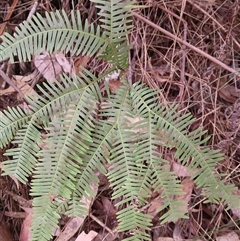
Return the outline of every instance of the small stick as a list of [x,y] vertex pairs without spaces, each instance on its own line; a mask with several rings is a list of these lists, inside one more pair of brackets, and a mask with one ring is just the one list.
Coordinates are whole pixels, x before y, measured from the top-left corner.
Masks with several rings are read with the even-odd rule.
[[35,1],[31,9],[27,18],[27,21],[29,21],[35,13],[37,9],[38,5],[38,1]]
[[0,75],[5,82],[10,86],[16,90],[23,99],[27,102],[28,102],[25,97],[21,90],[17,87],[11,79],[0,69]]
[[9,11],[8,11],[6,16],[4,20],[4,22],[0,29],[0,36],[3,34],[9,19],[10,19],[11,16],[18,2],[18,0],[14,0],[11,6]]
[[96,222],[101,226],[107,230],[113,237],[115,236],[113,231],[109,228],[97,218],[93,215],[92,214],[88,215]]

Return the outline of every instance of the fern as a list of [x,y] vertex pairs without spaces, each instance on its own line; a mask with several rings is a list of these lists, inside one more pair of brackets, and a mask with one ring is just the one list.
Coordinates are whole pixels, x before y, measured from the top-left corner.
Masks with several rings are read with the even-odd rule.
[[[202,189],[209,202],[221,202],[232,207],[237,203],[237,198],[231,192],[236,188],[232,185],[226,185],[224,178],[214,172],[216,165],[224,157],[217,151],[213,151],[203,146],[208,140],[201,137],[206,133],[200,129],[188,133],[186,129],[194,120],[190,114],[183,115],[177,112],[177,106],[158,104],[158,92],[148,88],[140,82],[130,86],[125,78],[121,79],[122,87],[115,93],[103,98],[98,84],[102,77],[95,77],[91,72],[84,70],[79,78],[62,75],[60,82],[46,84],[42,87],[38,86],[39,94],[27,97],[30,111],[25,111],[19,108],[10,108],[0,113],[0,148],[6,147],[10,141],[15,145],[4,154],[10,157],[4,164],[4,174],[14,176],[24,184],[32,174],[31,189],[33,205],[32,240],[42,241],[51,239],[53,229],[57,227],[61,212],[71,216],[81,216],[87,214],[86,204],[81,201],[83,197],[90,200],[94,195],[91,185],[99,182],[96,170],[106,175],[113,190],[112,198],[117,200],[118,211],[117,218],[119,223],[118,231],[131,233],[125,240],[150,240],[151,216],[141,211],[153,191],[162,190],[163,206],[158,210],[165,212],[161,217],[162,222],[175,221],[186,216],[183,202],[174,199],[174,195],[182,195],[182,188],[176,175],[168,170],[167,162],[157,150],[158,146],[165,148],[176,148],[175,156],[182,164],[187,166],[196,185]],[[11,62],[17,54],[20,61],[30,60],[32,54],[38,54],[44,50],[50,53],[58,51],[69,52],[73,55],[81,54],[102,58],[112,65],[110,72],[116,69],[126,69],[129,49],[125,36],[131,31],[131,15],[129,10],[134,3],[117,0],[93,0],[99,10],[100,22],[99,27],[87,21],[83,22],[79,11],[71,11],[69,18],[64,11],[46,14],[46,19],[37,14],[31,20],[20,25],[13,36],[6,34],[2,37],[3,42],[0,46],[0,61],[10,57]],[[130,120],[139,120],[134,123]]]

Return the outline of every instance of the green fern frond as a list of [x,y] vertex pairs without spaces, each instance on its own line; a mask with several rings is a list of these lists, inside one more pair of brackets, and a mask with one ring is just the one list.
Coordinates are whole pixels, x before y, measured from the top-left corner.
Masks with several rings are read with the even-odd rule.
[[126,40],[126,36],[129,34],[132,27],[132,17],[131,19],[132,14],[129,10],[133,2],[128,2],[120,0],[114,0],[110,1],[104,0],[92,0],[96,3],[96,7],[100,9],[98,14],[100,17],[101,27],[104,31],[109,42],[107,47],[99,57],[100,57],[106,60],[110,63],[119,68],[125,69],[128,65],[127,58],[128,60],[129,47]]
[[106,163],[107,157],[103,148],[107,148],[109,139],[109,133],[111,132],[112,126],[105,123],[97,122],[95,128],[92,132],[92,141],[86,154],[81,156],[82,158],[82,163],[80,167],[80,173],[78,174],[76,179],[78,180],[70,202],[69,211],[66,213],[69,215],[77,216],[75,215],[81,216],[83,212],[82,211],[86,205],[84,202],[81,206],[80,201],[83,197],[90,201],[94,194],[91,187],[92,184],[97,185],[99,181],[98,177],[96,173],[97,170],[104,174],[106,174],[105,168],[103,164]]
[[52,234],[54,230],[58,227],[58,221],[60,217],[59,213],[56,211],[58,207],[58,203],[54,201],[55,196],[44,196],[42,197],[35,197],[33,201],[33,204],[34,208],[32,220],[33,220],[31,227],[31,241],[42,241],[49,240],[52,238]]
[[[85,87],[82,91],[78,93],[78,98],[72,101],[68,107],[68,110],[64,116],[58,117],[53,120],[46,129],[49,133],[46,139],[43,143],[45,147],[39,153],[39,160],[33,173],[33,177],[31,194],[33,197],[41,195],[43,197],[60,197],[65,200],[69,200],[72,198],[72,194],[76,188],[76,181],[81,171],[80,167],[83,163],[81,157],[86,154],[90,144],[92,142],[91,133],[94,127],[93,120],[94,109],[96,108],[96,101],[95,96],[97,95],[91,91],[95,89]],[[48,214],[43,212],[42,214],[42,220]],[[42,223],[41,226],[42,232],[45,228]],[[84,212],[82,208],[80,212]],[[44,211],[44,206],[41,207]],[[54,208],[52,211],[55,212]]]
[[129,47],[126,43],[126,42],[121,43],[123,44],[118,43],[116,44],[114,43],[108,46],[107,47],[105,50],[99,57],[107,61],[118,69],[126,69],[128,65],[128,59]]
[[26,183],[28,179],[27,179],[32,172],[35,165],[37,161],[36,154],[39,150],[39,148],[37,144],[40,140],[40,135],[33,118],[28,124],[18,131],[12,143],[17,145],[17,147],[7,150],[5,154],[7,156],[12,156],[12,159],[4,162],[3,171],[4,169],[4,175],[10,175],[14,176],[23,183]]
[[[79,78],[72,80],[68,77],[62,78],[62,83],[50,84],[44,86],[50,93],[50,94],[41,87],[38,88],[46,98],[44,98],[39,95],[35,95],[27,98],[32,105],[30,107],[32,110],[31,114],[25,116],[23,111],[19,110],[9,109],[9,113],[5,111],[2,115],[3,117],[0,122],[3,127],[0,134],[5,136],[1,141],[1,145],[4,145],[5,141],[13,138],[13,130],[18,133],[14,138],[13,143],[19,146],[8,150],[5,155],[13,157],[13,160],[5,161],[3,169],[6,175],[12,175],[18,178],[21,182],[25,183],[30,173],[31,173],[36,162],[36,158],[39,148],[37,144],[40,140],[40,134],[36,126],[44,124],[47,128],[50,120],[56,116],[66,116],[69,105],[72,101],[78,101],[81,96],[81,93],[85,91],[87,85],[86,83],[90,84],[91,88],[94,86],[94,81],[97,82],[97,79],[91,73],[91,77],[95,79],[91,82],[83,73],[83,80]],[[21,129],[22,120],[29,121],[27,126]],[[100,91],[95,88],[96,92],[91,95],[99,97],[99,93]],[[73,80],[75,84],[69,85]],[[7,132],[11,126],[10,132]],[[12,114],[11,118],[8,117]],[[89,101],[92,98],[88,98]],[[74,119],[77,119],[76,115]]]
[[[135,144],[135,165],[142,167],[138,172],[139,174],[142,173],[142,176],[139,175],[137,178],[142,180],[142,186],[140,190],[138,195],[141,196],[141,195],[145,198],[150,196],[150,191],[152,188],[156,191],[162,190],[161,194],[163,205],[159,208],[159,212],[167,207],[168,210],[165,215],[161,216],[163,222],[171,221],[175,221],[181,218],[186,218],[184,206],[185,206],[184,202],[174,200],[174,195],[183,195],[182,188],[180,182],[174,174],[169,169],[166,160],[162,159],[161,154],[157,152],[157,148],[163,141],[159,130],[154,122],[155,121],[150,114],[148,118],[141,120],[135,123],[132,127],[132,131],[136,132],[138,134],[134,140]],[[145,197],[142,195],[146,193]],[[129,184],[135,187],[135,185]]]
[[[64,115],[68,110],[69,104],[73,101],[77,101],[83,91],[87,88],[93,88],[99,80],[87,70],[84,68],[81,78],[77,77],[71,78],[65,75],[61,75],[61,81],[52,83],[43,83],[43,87],[38,86],[40,93],[39,95],[29,96],[28,99],[29,103],[31,104],[30,107],[39,123],[43,124],[44,126],[48,126],[49,121],[55,116]],[[93,94],[98,98],[101,98],[99,89],[95,88],[96,93]]]
[[[131,124],[128,119],[129,113],[131,106],[129,92],[129,87],[125,84],[118,90],[116,95],[112,95],[107,102],[103,105],[103,109],[100,116],[107,116],[110,118],[105,121],[107,126],[109,127],[108,131],[105,130],[105,135],[108,136],[108,141],[111,140],[111,146],[106,145],[110,154],[109,158],[107,159],[110,165],[107,175],[109,179],[110,185],[114,191],[112,197],[114,199],[122,198],[118,201],[117,206],[125,204],[129,204],[134,205],[135,202],[147,203],[145,199],[149,192],[143,192],[143,182],[147,179],[143,170],[144,168],[144,163],[137,163],[134,154],[134,140],[135,134],[129,127]],[[146,230],[151,226],[150,218],[149,216],[139,212],[139,210],[131,207],[127,213],[125,209],[118,213],[118,217],[120,224],[119,229],[123,231],[128,231],[134,233],[134,239],[130,240],[149,240],[149,235],[146,234]],[[124,226],[128,221],[126,220],[131,220],[131,225]],[[126,215],[122,215],[123,212]],[[104,126],[103,120],[102,122]]]
[[125,42],[126,40],[126,34],[128,34],[132,28],[132,23],[131,25],[132,19],[131,20],[132,13],[128,10],[130,10],[129,6],[134,3],[132,2],[120,0],[114,0],[110,1],[104,0],[92,0],[92,2],[96,3],[96,7],[100,10],[98,14],[100,17],[101,26],[106,34],[107,38],[109,38],[110,42],[110,44],[114,43]]
[[101,35],[99,26],[95,27],[93,24],[89,24],[86,19],[85,23],[82,23],[80,12],[71,11],[70,20],[65,11],[56,11],[56,13],[50,12],[51,13],[46,12],[46,20],[39,14],[34,15],[31,20],[22,23],[17,27],[13,36],[6,33],[2,36],[3,43],[0,46],[0,61],[9,58],[12,63],[16,54],[21,62],[22,61],[31,60],[31,54],[39,54],[44,50],[50,53],[58,51],[62,51],[66,52],[70,50],[72,55],[77,55],[79,54],[93,56],[98,50],[100,54],[104,50],[108,43],[104,34]]
[[[151,217],[143,211],[153,192],[161,190],[162,205],[159,209],[163,214],[160,218],[162,222],[175,221],[181,218],[186,218],[186,204],[173,198],[183,194],[182,187],[176,175],[170,171],[168,163],[158,151],[158,147],[176,149],[175,156],[183,165],[187,166],[196,185],[203,189],[203,194],[212,202],[222,202],[232,207],[238,203],[237,196],[233,197],[234,185],[225,185],[224,176],[214,173],[217,164],[224,157],[217,151],[213,151],[203,146],[207,140],[201,137],[206,133],[200,128],[192,132],[188,132],[188,127],[194,120],[190,114],[179,113],[176,105],[167,105],[158,102],[158,92],[138,83],[131,86],[122,78],[122,85],[116,93],[109,95],[104,100],[98,83],[108,72],[103,73],[97,79],[90,71],[82,70],[81,78],[62,75],[60,81],[39,86],[39,94],[27,97],[30,111],[24,111],[19,108],[12,108],[0,113],[0,149],[12,141],[14,147],[5,153],[12,159],[4,162],[4,175],[15,175],[22,183],[26,182],[29,175],[33,174],[31,185],[31,193],[33,201],[32,241],[46,241],[52,238],[53,229],[57,227],[61,212],[73,216],[84,216],[89,210],[84,200],[90,201],[94,194],[91,184],[97,185],[99,181],[97,171],[106,175],[113,190],[112,198],[116,200],[119,210],[117,214],[119,232],[124,232],[127,236],[126,240],[150,240]],[[25,21],[17,28],[14,36],[6,34],[2,37],[3,41],[0,47],[0,61],[9,58],[12,62],[16,54],[20,61],[30,60],[32,54],[38,54],[44,50],[50,53],[58,51],[71,52],[71,55],[81,54],[103,58],[112,65],[110,72],[117,69],[125,69],[128,64],[129,47],[126,36],[131,30],[131,14],[128,10],[133,7],[133,3],[120,0],[93,0],[99,10],[100,26],[81,21],[80,11],[70,11],[70,18],[64,11],[46,14],[46,19],[38,14],[29,21]]]
[[158,211],[161,211],[165,209],[168,210],[162,215],[161,215],[160,219],[162,223],[171,222],[176,222],[178,219],[183,218],[189,218],[186,214],[186,203],[183,202],[185,201],[179,200],[174,200],[174,195],[183,196],[184,194],[180,182],[177,178],[175,174],[171,172],[170,171],[166,166],[161,163],[166,161],[162,160],[160,163],[159,160],[154,160],[151,167],[153,171],[152,174],[152,185],[156,191],[162,189],[161,196],[163,204],[159,207]]
[[118,230],[120,232],[125,232],[130,230],[134,230],[130,232],[130,237],[124,239],[124,241],[136,241],[151,240],[150,236],[146,231],[146,230],[150,230],[151,222],[151,216],[141,213],[136,209],[132,206],[123,209],[117,213],[117,217],[119,225]]
[[7,110],[2,111],[4,112],[0,112],[0,148],[4,148],[13,138],[16,134],[18,130],[19,129],[25,125],[30,118],[31,114],[26,113],[25,111],[18,107],[14,108],[12,108],[8,107]]
[[179,112],[175,111],[176,107],[170,106],[170,108],[158,104],[151,97],[158,92],[149,89],[141,85],[136,84],[131,91],[132,95],[133,107],[135,111],[145,118],[149,118],[149,115],[154,120],[156,125],[161,131],[166,146],[171,147],[175,146],[177,150],[174,156],[178,159],[185,165],[189,159],[190,161],[188,168],[192,174],[199,167],[199,171],[194,176],[194,180],[198,187],[202,187],[204,190],[210,201],[220,202],[221,201],[226,204],[233,203],[237,204],[237,196],[233,197],[232,193],[237,188],[232,185],[226,185],[225,182],[220,175],[216,174],[213,175],[216,165],[223,159],[223,155],[218,151],[213,151],[208,148],[199,146],[206,143],[207,139],[201,140],[201,138],[204,133],[201,128],[198,129],[191,133],[187,133],[186,126],[189,126],[195,120],[191,118],[190,114],[182,115]]

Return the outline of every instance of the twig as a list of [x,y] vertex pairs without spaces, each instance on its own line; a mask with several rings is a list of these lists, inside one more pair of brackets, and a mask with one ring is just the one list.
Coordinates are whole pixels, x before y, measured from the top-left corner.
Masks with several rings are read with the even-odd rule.
[[0,75],[4,81],[8,83],[12,88],[14,88],[25,101],[28,102],[21,90],[17,87],[11,79],[0,69]]
[[4,22],[0,29],[0,36],[3,34],[9,19],[10,19],[11,16],[18,2],[18,0],[14,0],[10,8],[10,12],[9,10],[4,20]]
[[32,18],[33,14],[35,14],[36,11],[38,6],[38,1],[35,1],[31,9],[27,18],[27,22],[28,21]]
[[136,13],[132,11],[131,11],[134,16],[143,21],[154,28],[158,30],[170,38],[177,41],[194,51],[209,59],[209,60],[232,73],[240,77],[240,73],[239,73],[235,70],[217,59],[203,51],[189,43],[183,40],[171,33],[155,24],[149,20]]
[[202,8],[195,3],[191,0],[187,0],[187,1],[200,11],[208,17],[208,19],[210,19],[215,23],[225,32],[227,32],[227,31],[217,20]]
[[[183,96],[183,91],[186,85],[185,82],[185,74],[186,62],[187,52],[186,45],[183,45],[182,48],[182,62],[181,69],[180,82],[183,84],[178,88],[180,88],[179,97]],[[174,17],[178,19],[183,23],[184,29],[183,36],[183,40],[186,41],[187,37],[187,32],[188,26],[186,21],[182,18],[183,12],[184,11],[181,11],[181,15],[180,17],[176,14],[166,8],[164,8],[158,4],[157,3],[157,7],[166,12]],[[179,25],[180,23],[179,21],[178,28],[179,30]],[[185,9],[185,4],[184,7]],[[185,3],[186,5],[186,2]],[[182,7],[183,9],[183,6]]]
[[114,232],[103,223],[97,218],[93,215],[92,214],[88,215],[96,222],[101,226],[105,228],[113,237],[115,236]]

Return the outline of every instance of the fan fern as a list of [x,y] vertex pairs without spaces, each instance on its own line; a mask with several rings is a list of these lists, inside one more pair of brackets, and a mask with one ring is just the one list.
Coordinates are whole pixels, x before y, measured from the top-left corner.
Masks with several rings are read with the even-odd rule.
[[[175,156],[183,165],[187,165],[197,186],[203,188],[203,194],[212,202],[221,202],[234,206],[237,198],[231,194],[235,187],[231,185],[226,185],[222,176],[214,172],[215,166],[224,157],[217,151],[213,151],[203,146],[208,139],[201,139],[204,133],[200,128],[189,134],[185,128],[194,121],[190,114],[181,115],[177,110],[177,106],[158,104],[158,92],[148,88],[139,82],[131,86],[125,78],[121,79],[122,87],[115,93],[103,98],[99,86],[102,76],[96,77],[89,71],[84,70],[79,77],[69,77],[62,74],[60,82],[46,84],[42,87],[38,86],[39,94],[27,97],[30,111],[25,111],[20,108],[10,108],[0,113],[0,148],[5,147],[10,142],[15,145],[4,154],[10,157],[3,165],[5,175],[13,175],[24,184],[32,174],[31,193],[33,200],[32,240],[42,241],[51,239],[53,230],[57,225],[62,211],[70,216],[81,216],[87,213],[85,204],[80,200],[84,197],[90,200],[94,194],[90,184],[98,184],[97,170],[106,175],[113,190],[112,198],[117,200],[119,231],[132,233],[125,240],[150,240],[151,217],[142,211],[142,207],[147,203],[152,191],[162,189],[163,206],[158,210],[166,212],[161,217],[162,222],[175,221],[186,216],[183,202],[174,199],[174,195],[183,195],[181,185],[175,174],[169,171],[166,164],[168,163],[157,150],[158,145],[164,148],[176,148]],[[103,58],[113,66],[111,70],[127,68],[129,46],[127,45],[126,36],[131,30],[131,16],[129,10],[133,3],[117,0],[93,0],[99,10],[100,22],[99,26],[82,21],[80,11],[72,11],[68,17],[64,11],[46,14],[46,19],[37,14],[30,21],[21,23],[13,37],[6,33],[2,38],[3,42],[0,46],[0,61],[10,57],[11,62],[16,54],[20,61],[30,60],[32,54],[38,54],[44,50],[50,53],[58,51],[69,52],[73,55],[80,54]]]

